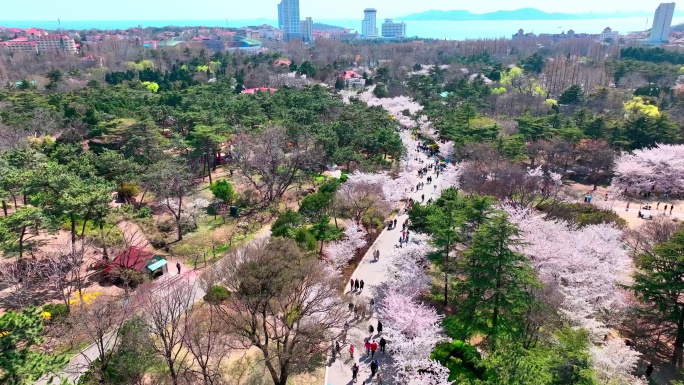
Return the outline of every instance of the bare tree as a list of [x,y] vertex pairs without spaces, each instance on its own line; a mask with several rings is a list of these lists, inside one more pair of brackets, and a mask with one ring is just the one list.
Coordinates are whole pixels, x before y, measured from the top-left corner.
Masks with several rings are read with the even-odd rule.
[[[99,379],[103,379],[113,357],[113,353],[119,342],[120,335],[118,331],[126,320],[126,315],[132,311],[130,303],[126,305],[119,297],[99,297],[97,301],[91,304],[80,303],[70,313],[71,323],[83,333],[96,347],[98,353],[96,357],[90,357],[82,350],[80,354],[86,361],[94,376]],[[84,368],[73,368],[80,371]]]
[[674,232],[684,228],[684,224],[680,222],[665,218],[666,217],[655,216],[654,220],[645,222],[637,228],[630,228],[625,231],[625,242],[630,248],[635,258],[641,254],[651,254],[654,248],[659,244],[669,241]]
[[147,174],[147,184],[150,191],[155,195],[155,199],[166,207],[173,216],[177,227],[178,241],[182,240],[183,233],[182,228],[182,217],[184,204],[184,200],[192,191],[192,186],[193,178],[187,164],[181,160],[171,159],[166,159],[152,165]]
[[368,217],[376,217],[385,218],[389,213],[391,208],[384,198],[383,186],[365,181],[350,181],[341,185],[336,193],[334,200],[334,206],[339,216],[351,219],[357,224],[365,227],[369,224]]
[[303,176],[304,171],[311,170],[319,170],[321,165],[318,161],[320,152],[315,150],[312,141],[305,138],[293,143],[283,128],[272,127],[257,135],[242,134],[238,138],[238,144],[236,149],[237,157],[237,165],[254,188],[260,192],[265,203],[269,204],[282,197],[294,182]]
[[191,358],[186,366],[185,371],[189,378],[190,383],[196,383],[200,382],[206,385],[214,385],[222,383],[222,364],[230,349],[226,328],[221,322],[216,307],[212,306],[204,306],[195,310],[186,324],[186,329],[184,333],[185,345],[190,354]]
[[292,240],[284,238],[271,238],[254,241],[245,247],[226,256],[218,274],[212,274],[214,278],[221,277],[226,278],[223,282],[231,293],[231,299],[215,305],[220,315],[241,348],[257,347],[263,355],[263,361],[275,385],[286,385],[292,374],[305,370],[317,356],[326,350],[325,343],[331,339],[331,328],[341,326],[346,314],[337,293],[337,285],[314,255],[303,253]]
[[172,383],[178,385],[181,378],[182,370],[185,366],[185,360],[189,355],[189,351],[186,347],[189,317],[194,308],[194,304],[197,300],[197,286],[182,280],[178,283],[165,286],[155,291],[149,290],[143,290],[140,295],[140,305],[146,321],[149,332],[153,336],[154,348],[162,357],[167,365]]

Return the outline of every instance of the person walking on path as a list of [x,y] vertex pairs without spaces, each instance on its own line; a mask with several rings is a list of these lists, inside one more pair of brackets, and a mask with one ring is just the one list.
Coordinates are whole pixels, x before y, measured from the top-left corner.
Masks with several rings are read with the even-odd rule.
[[352,367],[352,380],[355,384],[357,381],[357,377],[359,369],[358,365],[355,362]]
[[380,373],[378,373],[376,378],[377,382],[378,385],[382,385],[383,381],[382,383],[382,377]]
[[366,351],[366,355],[369,355],[371,350],[371,343],[368,341],[366,341],[364,345]]
[[672,215],[672,211],[674,206],[672,204],[670,207],[670,215]]
[[384,354],[385,352],[386,343],[387,343],[383,336],[382,338],[381,336],[380,342],[379,340],[380,352]]
[[357,279],[356,278],[354,285],[356,290],[358,291],[360,286],[359,284],[359,280]]
[[371,336],[371,338],[374,332],[374,328],[372,324],[370,326],[369,324],[368,330]]
[[353,360],[354,358],[354,351],[355,349],[353,344],[351,344],[349,350],[350,356]]
[[376,373],[377,372],[378,366],[376,363],[376,361],[372,361],[370,364],[371,373],[371,377],[373,377]]
[[658,210],[660,203],[661,202],[657,202],[656,210],[657,208]]
[[335,345],[335,355],[339,355],[341,359],[341,348],[338,340],[337,342],[336,340]]
[[362,280],[360,280],[360,291],[362,291],[364,287],[364,281]]
[[354,280],[352,279],[350,279],[350,291],[353,291],[354,289]]
[[381,334],[382,332],[383,326],[380,320],[378,320],[377,326],[377,330],[378,334]]
[[178,271],[178,275],[182,274],[181,273],[181,265],[178,261],[176,264],[176,266]]
[[668,211],[667,210],[668,205],[664,205],[664,212]]
[[374,358],[375,353],[378,347],[378,344],[373,340],[370,347],[371,351],[371,358]]
[[654,367],[652,363],[649,363],[649,364],[646,370],[646,377],[649,378],[654,370]]

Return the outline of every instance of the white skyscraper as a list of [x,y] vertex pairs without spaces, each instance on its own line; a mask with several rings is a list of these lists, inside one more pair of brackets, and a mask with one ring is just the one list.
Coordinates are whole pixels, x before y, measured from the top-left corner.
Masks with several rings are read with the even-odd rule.
[[366,37],[378,37],[378,30],[376,26],[376,17],[377,13],[376,9],[370,8],[364,9],[364,19],[362,22],[362,35]]
[[385,19],[384,23],[381,26],[382,37],[406,37],[406,24],[403,22],[396,23],[391,19]]
[[313,41],[313,21],[311,17],[306,17],[306,19],[301,21],[300,24],[301,36],[303,40],[303,41],[308,42]]
[[656,10],[650,35],[649,41],[654,43],[661,42],[667,42],[668,40],[672,20],[675,7],[675,2],[671,3],[661,3]]
[[279,28],[283,30],[283,39],[286,41],[301,39],[300,19],[299,10],[299,0],[282,0],[280,4],[278,4]]

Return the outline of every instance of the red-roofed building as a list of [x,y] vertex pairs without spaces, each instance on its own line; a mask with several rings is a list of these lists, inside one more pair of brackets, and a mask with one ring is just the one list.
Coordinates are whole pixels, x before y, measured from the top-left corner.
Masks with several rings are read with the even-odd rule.
[[78,51],[74,40],[65,35],[56,34],[50,35],[43,30],[33,29],[27,30],[27,36],[18,38],[0,43],[1,47],[10,52],[44,52],[56,50],[60,50],[71,53],[77,53]]
[[361,75],[356,72],[352,70],[347,70],[338,76],[344,81],[345,87],[359,88],[363,88],[365,85],[365,80]]
[[167,261],[163,258],[143,249],[139,247],[133,246],[118,254],[112,263],[104,269],[107,273],[116,267],[123,267],[135,270],[147,274],[163,274],[167,273]]
[[286,59],[277,59],[274,63],[275,66],[285,66],[289,67],[291,65],[291,61]]
[[261,87],[257,88],[251,88],[242,90],[241,94],[253,94],[257,92],[268,92],[273,93],[277,91],[277,89],[272,88],[268,88]]

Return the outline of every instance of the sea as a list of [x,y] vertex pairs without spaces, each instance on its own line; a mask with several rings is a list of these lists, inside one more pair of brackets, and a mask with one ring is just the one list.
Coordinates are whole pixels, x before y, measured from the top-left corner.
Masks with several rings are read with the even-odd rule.
[[[407,36],[423,38],[456,40],[509,37],[520,29],[537,34],[544,33],[560,33],[571,29],[578,33],[599,34],[604,28],[608,27],[623,34],[638,31],[643,31],[651,27],[649,18],[644,17],[630,18],[557,20],[508,20],[486,21],[406,21],[407,27]],[[211,27],[237,27],[266,24],[277,26],[277,21],[270,19],[253,19],[249,20],[131,20],[85,21],[61,20],[61,28],[65,29],[84,30],[93,28],[104,30],[126,29],[130,27],[200,26]],[[58,29],[60,25],[57,20],[51,21],[6,21],[0,20],[0,26],[6,27],[25,28],[32,27],[53,30]],[[338,26],[360,31],[361,20],[342,19],[315,19],[314,22]],[[674,17],[672,25],[684,23],[684,17]],[[381,21],[377,22],[379,29]]]

